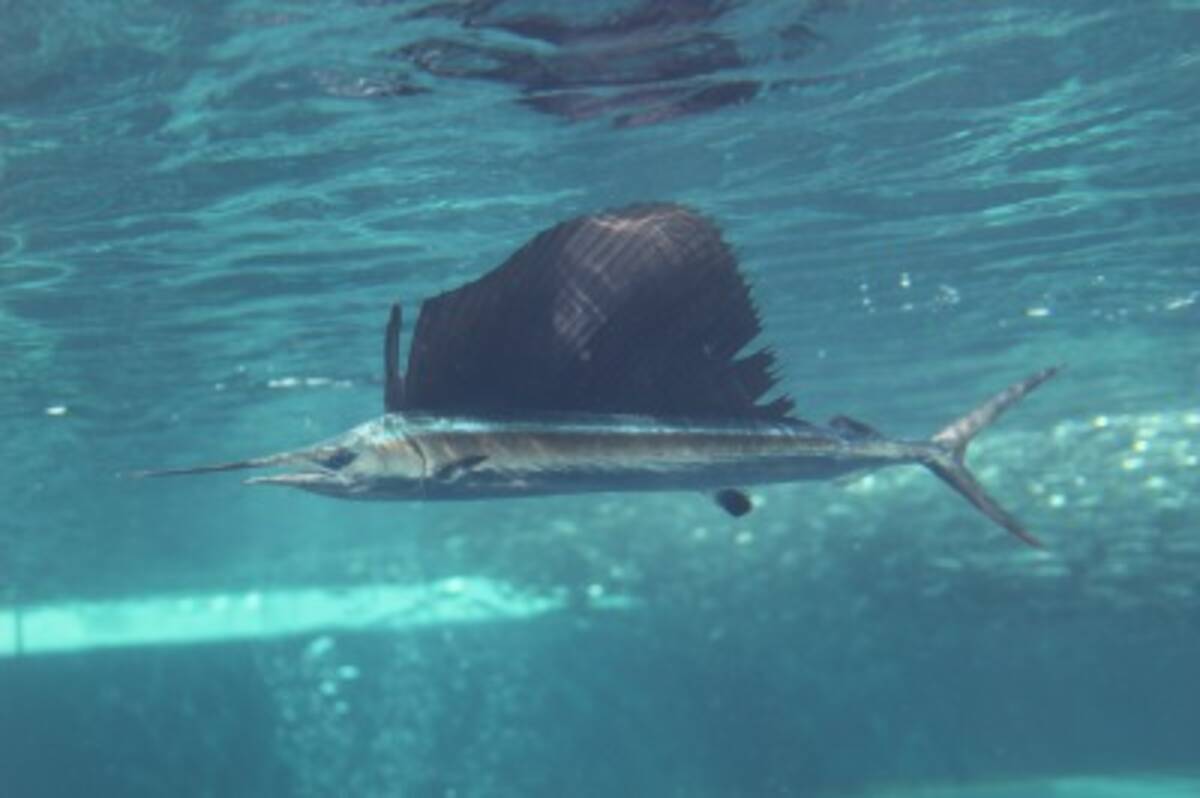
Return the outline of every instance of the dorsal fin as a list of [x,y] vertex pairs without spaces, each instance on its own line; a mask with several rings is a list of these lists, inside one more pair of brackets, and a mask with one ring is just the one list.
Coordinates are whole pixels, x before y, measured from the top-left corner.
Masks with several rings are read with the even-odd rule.
[[571,219],[539,234],[497,268],[477,280],[424,302],[416,325],[405,380],[404,408],[443,412],[577,412],[770,418],[785,417],[792,405],[787,396],[757,404],[775,383],[772,354],[765,349],[737,358],[760,330],[758,316],[734,257],[710,220],[677,205],[643,205]]
[[404,386],[403,379],[400,375],[399,356],[400,349],[401,309],[398,304],[393,304],[385,331],[384,360],[385,371],[384,386],[384,405],[385,413],[399,412],[404,406]]
[[880,440],[884,437],[879,431],[862,421],[842,415],[831,418],[827,425],[834,430],[848,437],[873,440]]

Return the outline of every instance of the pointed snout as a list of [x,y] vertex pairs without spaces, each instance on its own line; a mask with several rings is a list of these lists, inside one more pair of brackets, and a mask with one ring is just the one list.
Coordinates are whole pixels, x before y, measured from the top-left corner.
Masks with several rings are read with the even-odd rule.
[[295,488],[332,497],[349,498],[381,498],[410,497],[419,492],[424,478],[424,460],[419,447],[407,443],[402,432],[389,429],[396,420],[384,418],[363,424],[337,437],[314,446],[240,461],[145,472],[141,476],[171,476],[266,468],[288,469],[286,473],[258,475],[243,481],[250,485],[274,485]]

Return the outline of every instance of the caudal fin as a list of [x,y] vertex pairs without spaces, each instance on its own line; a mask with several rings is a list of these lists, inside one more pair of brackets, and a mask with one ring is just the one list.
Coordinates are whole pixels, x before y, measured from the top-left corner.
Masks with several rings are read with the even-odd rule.
[[990,496],[965,465],[966,450],[973,438],[1002,414],[1060,371],[1058,366],[1045,369],[1001,391],[967,414],[958,419],[934,435],[924,464],[990,519],[1029,545],[1041,548],[1043,544],[1024,527],[1021,522],[1003,508]]

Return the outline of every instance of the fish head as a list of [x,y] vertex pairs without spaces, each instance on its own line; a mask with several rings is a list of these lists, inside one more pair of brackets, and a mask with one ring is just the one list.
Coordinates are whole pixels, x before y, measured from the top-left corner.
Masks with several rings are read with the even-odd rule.
[[253,477],[246,480],[246,484],[287,486],[331,497],[366,499],[389,499],[420,498],[426,476],[426,462],[420,447],[403,432],[402,420],[386,416],[358,426],[340,435],[316,445],[273,456],[266,465],[285,466],[293,470],[282,473]]

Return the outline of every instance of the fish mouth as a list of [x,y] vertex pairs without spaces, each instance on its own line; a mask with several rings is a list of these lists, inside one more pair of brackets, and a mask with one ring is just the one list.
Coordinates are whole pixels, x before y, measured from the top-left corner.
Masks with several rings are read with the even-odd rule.
[[287,467],[300,469],[296,472],[250,477],[243,484],[263,484],[288,486],[333,494],[353,493],[356,480],[352,474],[344,470],[358,458],[359,454],[351,447],[335,444],[327,444],[308,449],[291,451],[243,460],[195,466],[137,472],[138,477],[168,477],[264,468]]
[[287,466],[303,468],[302,472],[288,474],[254,477],[244,481],[248,484],[312,484],[318,481],[338,481],[343,478],[337,472],[353,459],[353,453],[345,453],[341,450],[318,449],[310,451],[294,451],[243,460],[220,463],[136,472],[135,476],[157,478]]
[[342,447],[322,447],[318,449],[289,453],[275,465],[288,465],[302,469],[294,472],[254,476],[243,481],[245,485],[278,485],[312,490],[334,492],[346,492],[350,488],[352,481],[341,471],[358,456],[354,453]]
[[329,488],[346,485],[345,480],[339,478],[333,473],[321,470],[310,471],[251,477],[245,480],[243,484],[252,485],[278,485],[305,488]]
[[330,467],[321,459],[300,456],[288,464],[301,470],[285,473],[254,476],[243,480],[246,485],[276,485],[325,492],[345,493],[351,490],[353,480],[343,473],[339,473],[339,467]]

